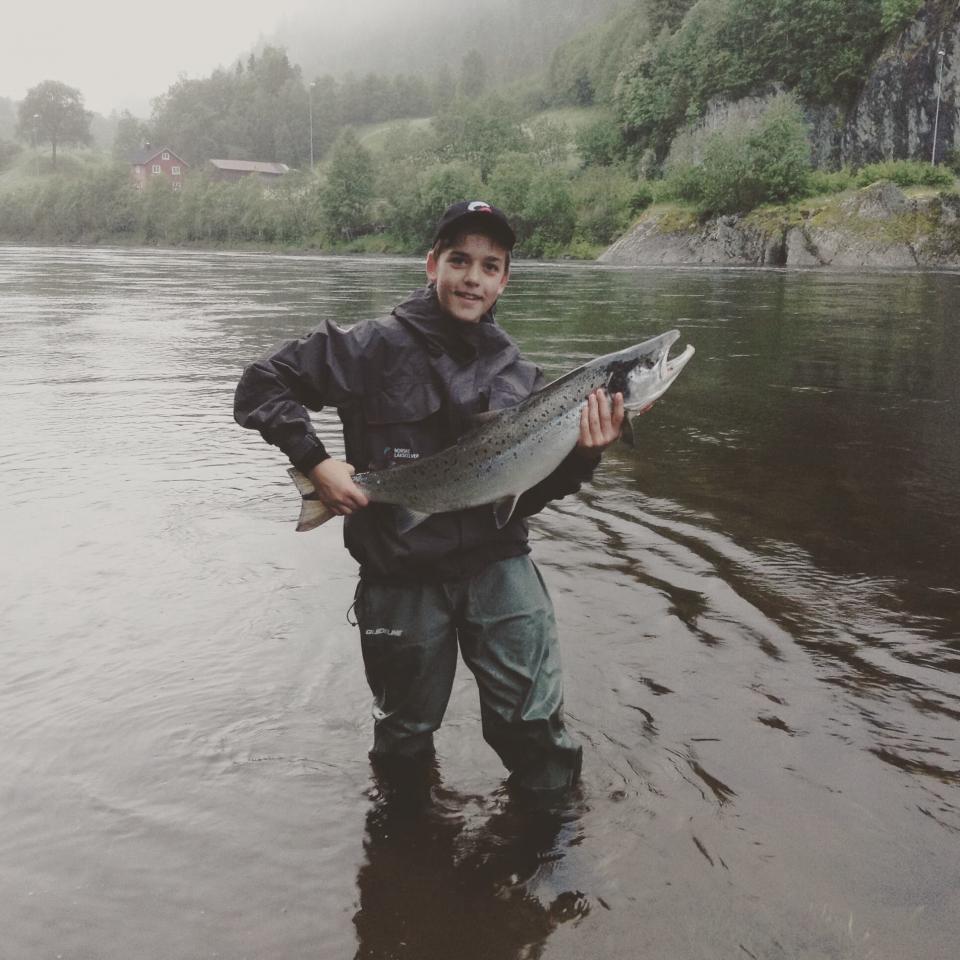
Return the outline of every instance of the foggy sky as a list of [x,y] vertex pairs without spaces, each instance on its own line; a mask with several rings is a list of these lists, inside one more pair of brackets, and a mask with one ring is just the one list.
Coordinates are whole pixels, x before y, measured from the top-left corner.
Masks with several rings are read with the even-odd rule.
[[557,45],[592,22],[607,15],[623,0],[472,0],[466,5],[437,0],[317,0],[300,15],[283,17],[271,39],[288,50],[291,59],[301,65],[306,77],[352,72],[360,76],[367,72],[432,74],[443,64],[456,71],[469,50],[481,52],[491,76],[507,78],[544,66]]
[[204,77],[219,65],[226,65],[254,47],[259,37],[272,34],[283,16],[327,5],[334,11],[340,3],[323,0],[194,0],[185,3],[173,2],[145,3],[134,0],[30,0],[6,4],[0,27],[0,96],[20,100],[33,85],[50,78],[80,89],[88,109],[105,114],[124,107],[143,117],[149,114],[149,100],[165,92],[181,72],[191,77]]
[[181,73],[192,78],[206,77],[219,66],[227,66],[266,42],[286,47],[293,61],[302,64],[305,78],[346,71],[415,72],[444,63],[457,68],[466,52],[477,46],[496,69],[498,61],[536,66],[530,60],[615,5],[615,0],[473,0],[467,8],[442,0],[201,0],[145,2],[132,0],[11,0],[0,22],[0,96],[20,101],[29,88],[46,79],[60,80],[81,91],[87,108],[105,115],[126,108],[141,117],[149,117],[151,99],[164,93]]

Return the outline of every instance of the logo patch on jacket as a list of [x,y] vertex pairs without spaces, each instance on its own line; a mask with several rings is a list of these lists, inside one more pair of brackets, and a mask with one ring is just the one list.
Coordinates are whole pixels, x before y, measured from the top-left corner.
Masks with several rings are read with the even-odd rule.
[[395,461],[404,460],[415,460],[419,458],[420,454],[408,448],[394,447],[396,448],[385,447],[383,453],[384,457],[389,460]]

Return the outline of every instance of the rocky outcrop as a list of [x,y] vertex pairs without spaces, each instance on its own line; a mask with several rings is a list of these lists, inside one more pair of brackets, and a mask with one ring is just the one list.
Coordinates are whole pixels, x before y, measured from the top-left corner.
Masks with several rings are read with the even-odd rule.
[[600,262],[621,265],[735,265],[856,268],[960,268],[960,196],[952,194],[911,198],[892,183],[882,182],[814,209],[736,216],[719,217],[702,224],[669,208],[654,210],[599,257]]
[[757,224],[747,223],[742,216],[723,216],[700,224],[691,218],[681,218],[679,222],[672,211],[652,212],[601,255],[598,261],[611,264],[652,265],[714,264],[719,265],[783,265],[785,261],[785,231],[777,228],[771,230]]

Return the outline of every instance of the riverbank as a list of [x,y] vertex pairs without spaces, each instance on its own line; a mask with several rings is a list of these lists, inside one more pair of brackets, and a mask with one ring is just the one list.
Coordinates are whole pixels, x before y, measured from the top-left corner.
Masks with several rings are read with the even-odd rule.
[[763,207],[744,215],[719,216],[702,222],[691,209],[666,203],[649,208],[632,228],[598,257],[601,263],[636,266],[661,265],[776,266],[854,268],[860,267],[917,268],[960,268],[960,194],[954,191],[903,190],[886,180],[860,190],[829,197],[813,198],[789,205]]
[[[421,176],[414,171],[389,183],[385,170],[376,195],[371,192],[346,223],[333,170],[291,172],[275,183],[246,180],[226,183],[199,172],[174,191],[162,178],[153,178],[144,190],[136,190],[126,167],[93,157],[63,156],[56,172],[33,170],[23,161],[0,176],[0,238],[16,243],[125,244],[226,249],[299,250],[321,253],[423,255],[434,225],[449,197],[484,196],[496,203],[508,184],[518,241],[516,253],[520,257],[594,259],[629,225],[636,180],[626,169],[543,171],[534,158],[521,157],[501,177],[499,189],[492,173],[489,191],[470,167],[440,164],[439,171]],[[347,184],[352,183],[349,165],[341,178]]]
[[[692,207],[676,203],[657,203],[648,208],[625,233],[608,247],[578,239],[552,248],[545,259],[594,262],[623,266],[756,266],[838,268],[960,269],[960,194],[955,190],[939,191],[929,187],[901,188],[889,181],[880,181],[862,189],[759,208],[750,212],[701,219]],[[100,222],[91,226],[59,222],[57,230],[40,229],[38,221],[20,222],[0,216],[0,242],[50,245],[134,247],[299,255],[422,256],[425,248],[380,230],[335,242],[302,223],[299,231],[258,230],[259,237],[247,238],[223,221],[202,236],[189,236],[194,230],[157,230],[149,220],[142,230],[128,218],[113,217],[109,206],[101,207]]]
[[[426,252],[422,245],[414,246],[392,237],[381,234],[366,234],[349,241],[331,243],[319,238],[314,242],[301,242],[229,240],[188,240],[177,242],[126,233],[115,234],[95,232],[68,239],[58,239],[0,235],[0,246],[61,247],[89,248],[98,247],[123,249],[182,250],[201,252],[321,256],[424,257]],[[596,262],[606,249],[602,244],[575,243],[544,259],[556,261]],[[513,260],[535,259],[514,253]]]

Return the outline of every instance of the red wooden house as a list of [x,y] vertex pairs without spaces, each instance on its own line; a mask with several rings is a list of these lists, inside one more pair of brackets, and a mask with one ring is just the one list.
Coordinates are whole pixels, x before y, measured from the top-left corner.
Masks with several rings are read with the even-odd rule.
[[150,177],[161,176],[168,180],[174,190],[180,190],[189,164],[167,147],[155,148],[148,143],[129,158],[136,187],[141,190]]

